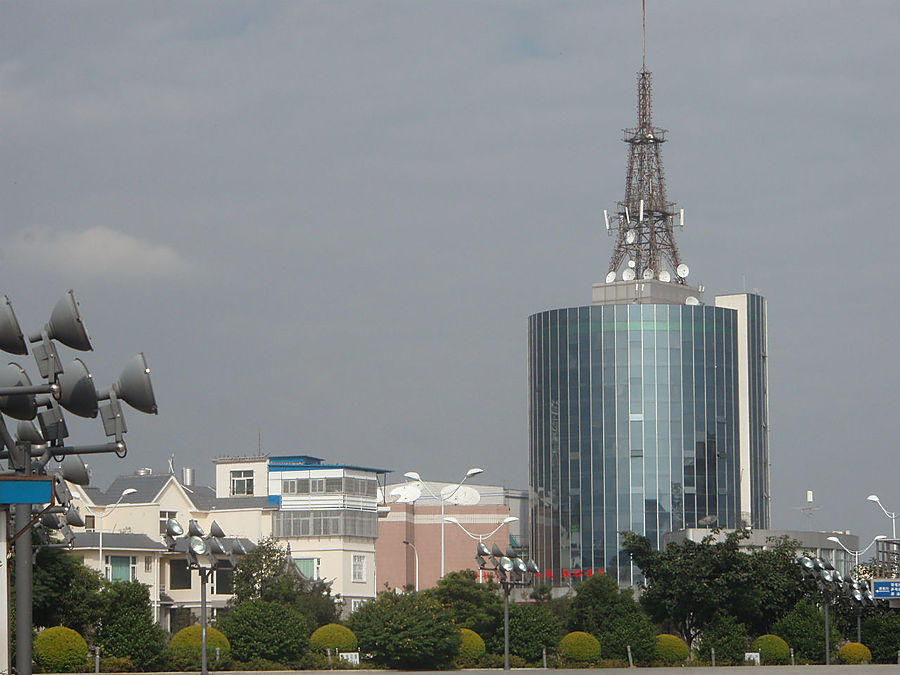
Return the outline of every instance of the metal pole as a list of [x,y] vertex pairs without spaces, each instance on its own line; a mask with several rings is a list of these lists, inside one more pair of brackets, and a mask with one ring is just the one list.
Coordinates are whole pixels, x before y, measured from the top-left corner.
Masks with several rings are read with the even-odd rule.
[[826,632],[825,637],[826,665],[830,665],[830,607],[829,609],[830,602],[830,598],[826,595],[825,610],[825,624]]
[[857,609],[857,642],[862,644],[861,635],[861,609]]
[[7,551],[7,527],[9,514],[5,507],[0,509],[0,566],[0,615],[0,672],[5,673],[11,672],[10,665],[10,635],[9,618],[10,614],[9,597],[9,571]]
[[445,574],[445,525],[444,518],[445,508],[443,495],[440,496],[441,512],[441,578],[443,578]]
[[[32,543],[30,534],[27,533],[16,541],[15,547],[16,567],[16,666],[18,675],[32,675],[32,595],[33,573]],[[31,504],[16,504],[15,525],[17,533],[28,526],[31,520]]]
[[103,577],[107,579],[103,553],[103,514],[98,515],[99,523],[99,529],[98,527],[99,541],[98,545],[99,553],[99,569]]
[[509,645],[509,598],[511,586],[508,582],[503,582],[504,590],[504,670],[510,670]]
[[208,570],[199,567],[201,582],[201,668],[202,675],[208,675],[207,654],[207,591],[206,586]]

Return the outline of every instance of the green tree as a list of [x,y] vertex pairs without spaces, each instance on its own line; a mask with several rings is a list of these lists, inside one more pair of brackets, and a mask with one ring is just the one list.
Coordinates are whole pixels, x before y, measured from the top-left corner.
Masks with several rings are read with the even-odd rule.
[[700,648],[700,656],[707,662],[711,662],[711,650],[715,648],[716,661],[717,665],[742,665],[747,647],[748,639],[746,627],[737,621],[733,616],[726,614],[720,614],[706,626],[703,632]]
[[152,611],[148,586],[134,580],[133,582],[115,582],[108,584],[104,591],[106,607],[97,639],[106,655],[117,657],[128,657],[134,665],[143,670],[152,670],[160,665],[166,640],[166,632],[152,620]]
[[873,662],[882,664],[891,663],[896,663],[897,653],[900,648],[900,614],[895,610],[884,608],[867,613],[862,620],[862,641],[872,652]]
[[264,659],[280,663],[287,663],[301,658],[306,651],[309,643],[310,625],[306,617],[292,606],[258,599],[250,599],[236,604],[219,623],[219,627],[230,643],[232,656],[239,661],[249,661],[255,659]]
[[336,622],[341,614],[328,585],[325,581],[306,579],[298,570],[286,548],[282,548],[276,540],[268,538],[259,542],[258,546],[241,559],[234,573],[234,605],[250,600],[262,600],[292,607],[304,615],[315,627]]
[[670,544],[665,551],[653,551],[648,538],[632,533],[624,533],[623,548],[642,571],[646,582],[641,602],[653,620],[681,636],[688,644],[722,613],[732,616],[756,634],[770,632],[772,624],[787,613],[802,598],[814,593],[814,586],[803,580],[795,560],[796,543],[785,538],[771,541],[766,550],[740,548],[740,541],[750,535],[742,531],[728,532],[721,542],[711,535],[700,542],[687,541],[681,544]]
[[454,622],[458,627],[471,629],[482,636],[491,636],[496,632],[498,625],[502,623],[503,609],[503,601],[499,593],[499,586],[494,582],[479,583],[473,569],[447,573],[433,589],[425,591],[426,595],[433,598],[448,609]]
[[[784,639],[793,650],[798,658],[822,664],[825,660],[825,620],[824,613],[809,599],[804,598],[792,610],[774,624],[772,633]],[[836,626],[832,625],[831,630],[831,641],[832,651],[840,642],[841,638]]]
[[461,640],[459,627],[455,626],[451,612],[432,596],[423,593],[401,594],[382,592],[377,598],[364,604],[354,612],[347,621],[347,625],[357,634],[360,651],[371,654],[375,663],[392,668],[411,669],[440,669],[450,667],[458,652]]
[[[510,653],[521,657],[530,663],[540,660],[544,648],[551,650],[556,648],[563,634],[562,625],[555,615],[542,605],[534,604],[525,604],[510,606]],[[496,653],[503,653],[503,630],[501,625],[500,629],[495,635],[491,642],[493,649]]]
[[584,581],[576,587],[576,596],[570,602],[568,621],[569,630],[588,632],[599,640],[604,658],[627,659],[627,646],[631,646],[633,659],[641,663],[651,663],[654,657],[656,646],[656,631],[649,619],[641,610],[630,589],[620,589],[615,579],[606,574],[600,574]]

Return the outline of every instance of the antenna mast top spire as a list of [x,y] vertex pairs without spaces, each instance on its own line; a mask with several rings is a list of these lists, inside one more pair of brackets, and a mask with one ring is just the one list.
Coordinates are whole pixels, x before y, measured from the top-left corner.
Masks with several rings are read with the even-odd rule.
[[624,201],[617,203],[616,217],[605,216],[607,229],[616,234],[616,245],[610,262],[607,280],[657,279],[685,285],[689,269],[681,261],[674,237],[675,217],[679,215],[679,226],[683,226],[683,210],[676,211],[675,204],[667,200],[660,145],[665,141],[666,130],[652,126],[652,75],[646,68],[646,0],[642,0],[642,68],[637,77],[638,85],[637,124],[635,128],[625,130],[624,140],[629,146]]

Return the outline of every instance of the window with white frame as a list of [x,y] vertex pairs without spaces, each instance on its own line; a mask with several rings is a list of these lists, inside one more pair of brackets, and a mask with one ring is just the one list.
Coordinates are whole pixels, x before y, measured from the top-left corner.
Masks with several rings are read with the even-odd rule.
[[366,582],[366,556],[359,554],[353,554],[352,559],[352,582]]
[[85,531],[95,531],[95,516],[91,515],[87,515],[84,517],[85,525]]
[[150,556],[145,556],[144,559],[144,567],[145,573],[149,573],[152,572],[152,557]]
[[134,556],[123,556],[109,555],[105,556],[105,574],[106,578],[112,581],[122,581],[126,582],[136,580],[136,562],[137,558]]
[[231,484],[231,496],[252,496],[254,492],[253,470],[236,470],[230,472]]
[[301,574],[303,574],[306,578],[311,580],[320,578],[320,574],[321,558],[294,558],[294,562]]
[[310,481],[310,493],[324,493],[326,490],[326,478],[311,478]]
[[366,599],[362,598],[355,598],[351,600],[351,612],[354,612],[366,603]]

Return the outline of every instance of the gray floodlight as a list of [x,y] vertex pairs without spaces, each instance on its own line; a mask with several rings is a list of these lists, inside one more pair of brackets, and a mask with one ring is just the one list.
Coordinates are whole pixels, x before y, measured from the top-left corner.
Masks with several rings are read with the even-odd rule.
[[16,436],[19,441],[26,442],[36,445],[41,445],[45,443],[45,441],[43,437],[32,421],[22,420],[17,423]]
[[516,558],[518,554],[513,546],[509,545],[506,549],[506,557],[508,557],[512,559]]
[[9,299],[4,295],[0,301],[0,349],[11,354],[23,355],[27,355],[27,347],[23,335]]
[[53,477],[54,484],[53,488],[55,497],[57,502],[62,505],[68,505],[72,498],[71,493],[65,480],[61,475],[58,474]]
[[210,526],[210,536],[217,538],[224,538],[226,535],[220,525],[214,520]]
[[534,574],[539,574],[539,569],[533,559],[529,559],[526,564],[528,571]]
[[815,568],[814,561],[810,558],[806,556],[802,556],[798,561],[801,569],[802,575],[805,577],[810,577],[815,576]]
[[67,525],[78,527],[84,527],[85,523],[78,509],[71,505],[66,512],[65,521]]
[[[55,339],[70,348],[82,351],[88,351],[92,350],[90,339],[82,319],[79,305],[71,288],[57,303],[51,313],[50,321],[44,326],[43,332],[51,339]],[[29,335],[30,342],[38,342],[42,340],[42,334],[39,332]]]
[[858,589],[854,589],[851,593],[853,600],[862,605],[864,601],[864,596],[862,592]]
[[491,550],[491,555],[498,559],[503,557],[503,553],[499,546],[493,542]]
[[117,397],[114,392],[108,390],[104,395],[108,395],[109,399],[107,403],[99,406],[99,411],[104,430],[105,435],[109,437],[114,437],[121,442],[123,436],[127,431],[127,426]]
[[41,525],[46,528],[54,530],[58,530],[61,529],[64,523],[60,519],[57,514],[51,513],[46,513],[41,518]]
[[76,454],[71,455],[66,455],[60,465],[62,476],[66,481],[82,486],[86,486],[90,483],[90,478],[86,467],[81,457]]
[[479,541],[477,545],[477,555],[485,557],[490,557],[490,551],[487,547],[483,542]]
[[168,518],[166,522],[166,533],[172,536],[180,536],[184,534],[184,530],[178,521],[172,518]]
[[512,572],[515,567],[513,560],[506,556],[502,556],[499,561],[499,565],[501,569],[508,573]]
[[58,399],[61,406],[67,410],[79,416],[87,418],[95,418],[98,413],[98,398],[92,377],[85,364],[77,357],[64,371],[58,378],[57,383],[59,387],[59,395]]
[[116,383],[108,390],[102,394],[101,398],[106,399],[110,398],[110,392],[114,392],[117,397],[139,411],[149,414],[157,414],[158,410],[150,378],[150,371],[143,353],[139,353],[129,361],[123,369]]
[[526,563],[521,558],[517,557],[512,560],[515,568],[519,573],[523,575],[528,572],[528,568]]
[[[37,406],[34,395],[0,396],[0,412],[19,420],[33,420],[37,413]],[[4,368],[0,369],[0,388],[31,387],[31,382],[26,372],[18,364],[10,363]]]
[[204,537],[205,533],[199,523],[194,519],[189,520],[188,535],[192,537]]
[[206,556],[209,552],[209,547],[205,541],[198,536],[193,536],[190,538],[189,545],[190,551],[194,553],[197,556]]

